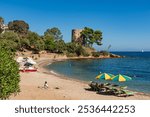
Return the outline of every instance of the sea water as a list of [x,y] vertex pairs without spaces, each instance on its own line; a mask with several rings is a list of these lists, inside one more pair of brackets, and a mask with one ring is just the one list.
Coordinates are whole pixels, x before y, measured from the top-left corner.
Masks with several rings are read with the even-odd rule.
[[[121,85],[124,86],[128,86],[129,89],[142,92],[149,93],[150,93],[150,52],[114,52],[112,53],[124,56],[126,57],[124,58],[119,58],[99,59],[91,59],[71,60],[67,60],[60,62],[56,62],[47,66],[48,69],[52,70],[57,73],[62,74],[70,78],[72,78],[85,81],[93,81],[104,82],[108,82]],[[103,73],[110,73],[115,75],[120,74],[126,75],[132,77],[132,79],[131,81],[123,82],[119,82],[100,80],[96,80],[95,78],[100,72]]]

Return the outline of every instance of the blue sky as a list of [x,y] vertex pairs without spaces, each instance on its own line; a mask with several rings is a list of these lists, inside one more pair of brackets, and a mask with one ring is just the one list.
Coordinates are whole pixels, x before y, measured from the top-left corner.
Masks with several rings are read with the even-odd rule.
[[85,26],[100,30],[103,32],[103,46],[99,47],[95,46],[98,50],[101,49],[106,49],[111,43],[111,49],[109,50],[116,51],[122,51],[126,50],[131,51],[146,50],[150,50],[150,0],[0,0],[0,15],[5,19],[5,23],[14,20],[23,20],[27,22],[30,26],[30,30],[36,32],[41,35],[43,34],[46,29],[54,27],[58,27],[61,31],[63,35],[65,42],[71,41],[71,30],[75,28],[79,29],[85,27]]

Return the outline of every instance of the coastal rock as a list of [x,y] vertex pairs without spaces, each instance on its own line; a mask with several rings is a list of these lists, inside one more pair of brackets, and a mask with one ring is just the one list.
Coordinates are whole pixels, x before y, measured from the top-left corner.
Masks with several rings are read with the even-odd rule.
[[124,58],[124,56],[122,56],[110,53],[110,57],[113,58]]

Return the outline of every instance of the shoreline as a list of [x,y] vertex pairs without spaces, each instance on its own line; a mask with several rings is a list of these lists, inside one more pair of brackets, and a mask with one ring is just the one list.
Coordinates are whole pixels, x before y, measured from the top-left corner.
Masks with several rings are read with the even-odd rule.
[[[139,92],[133,96],[127,97],[118,97],[110,95],[104,95],[96,94],[96,92],[84,90],[87,88],[89,88],[88,83],[88,82],[71,78],[66,77],[60,74],[54,74],[45,68],[43,67],[54,62],[62,61],[70,59],[70,58],[59,57],[55,59],[53,58],[45,57],[41,57],[37,62],[38,68],[38,72],[30,73],[20,73],[21,79],[20,85],[21,91],[19,94],[20,95],[13,96],[13,94],[10,98],[10,100],[148,100],[150,99],[150,95],[149,95],[142,93]],[[49,86],[49,88],[48,89],[44,89],[42,88],[45,81],[47,81]],[[77,58],[72,58],[75,59]]]
[[[47,61],[43,61],[37,65],[39,66],[39,67],[43,73],[46,73],[46,74],[51,74],[51,75],[54,75],[60,78],[60,79],[65,79],[65,80],[72,80],[72,81],[81,82],[86,84],[88,84],[88,81],[83,81],[83,80],[76,79],[72,77],[69,77],[62,74],[56,73],[54,72],[52,70],[50,71],[47,68],[44,67],[55,62],[61,62],[61,61],[65,61],[65,60],[71,60],[71,59],[61,59],[61,60],[47,60]],[[73,60],[73,59],[72,60]]]
[[[40,66],[43,70],[44,71],[46,72],[44,73],[51,74],[55,75],[59,77],[61,76],[62,79],[71,80],[78,82],[81,82],[86,84],[90,83],[87,81],[76,79],[72,77],[68,77],[63,75],[64,74],[54,73],[56,72],[52,73],[48,70],[49,69],[43,68],[48,65],[48,61],[43,61],[41,66],[39,63],[39,68]],[[84,60],[82,58],[78,58],[70,59],[66,58],[68,59],[63,59],[59,60],[61,59],[55,60],[51,60],[50,64],[54,63],[55,62],[59,62],[67,60],[81,60],[79,59]],[[143,95],[150,96],[150,93],[148,93],[137,91],[131,90],[135,92],[136,92],[141,95]],[[86,59],[85,57],[84,59]]]

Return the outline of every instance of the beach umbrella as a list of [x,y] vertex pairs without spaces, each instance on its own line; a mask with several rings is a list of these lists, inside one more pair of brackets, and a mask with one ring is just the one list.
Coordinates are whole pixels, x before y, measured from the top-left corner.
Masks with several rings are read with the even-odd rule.
[[112,76],[112,81],[117,81],[122,82],[132,80],[132,78],[128,76],[119,74],[120,75],[117,75],[113,77]]
[[97,77],[96,75],[96,79],[102,79],[107,80],[111,80],[111,79],[114,75],[107,73],[103,73],[99,74]]

